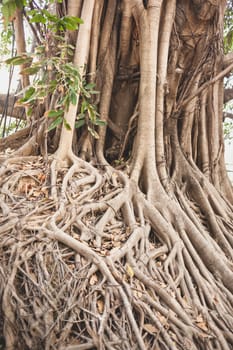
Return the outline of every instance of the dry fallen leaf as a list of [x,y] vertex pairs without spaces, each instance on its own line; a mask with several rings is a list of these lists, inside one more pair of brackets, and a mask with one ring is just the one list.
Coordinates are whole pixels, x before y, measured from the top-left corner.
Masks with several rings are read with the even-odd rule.
[[167,320],[168,319],[159,313],[157,313],[157,316],[161,324],[165,327],[169,326],[168,325]]
[[198,322],[196,323],[199,328],[207,332],[208,330],[207,324],[204,322]]
[[24,176],[26,177],[23,177],[19,180],[17,188],[17,192],[21,194],[28,194],[28,193],[32,188],[36,187],[36,181],[30,177],[28,176]]
[[101,313],[102,315],[104,308],[104,303],[102,299],[99,299],[97,302],[97,306],[99,313]]
[[91,276],[90,281],[90,285],[92,286],[96,284],[97,284],[98,280],[98,278],[96,274],[95,274]]
[[200,323],[204,322],[203,316],[200,314],[199,314],[196,319],[196,323]]
[[128,275],[128,276],[132,278],[134,276],[134,272],[132,268],[129,264],[126,264],[126,271]]
[[119,241],[114,241],[113,243],[113,247],[120,247],[121,246],[121,242]]
[[46,177],[47,176],[43,173],[39,173],[37,176],[38,180],[42,182],[45,181]]
[[199,314],[196,319],[196,323],[199,328],[205,331],[208,331],[208,327],[206,322],[201,314]]
[[41,196],[41,191],[35,190],[34,189],[32,195],[33,197],[37,197]]
[[154,325],[150,324],[145,324],[143,327],[148,333],[153,334],[157,333],[158,331],[158,330]]

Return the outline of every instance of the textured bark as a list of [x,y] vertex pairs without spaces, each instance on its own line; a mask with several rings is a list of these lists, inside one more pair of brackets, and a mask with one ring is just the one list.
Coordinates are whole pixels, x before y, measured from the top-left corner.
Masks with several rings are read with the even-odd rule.
[[227,118],[232,119],[233,119],[233,114],[228,112],[224,112],[223,115],[223,119]]
[[[15,31],[15,35],[16,45],[17,55],[23,55],[26,51],[26,45],[24,28],[23,21],[23,13],[21,9],[17,9],[15,15],[14,21],[13,22]],[[23,88],[25,88],[30,84],[28,75],[21,75],[21,84]],[[21,71],[22,70],[28,66],[24,64],[20,66]]]
[[2,114],[19,119],[25,119],[25,112],[23,107],[15,107],[15,103],[17,102],[17,98],[13,95],[6,96],[8,95],[5,94],[0,94],[0,114]]
[[224,63],[224,68],[230,65],[233,61],[233,53],[231,52],[227,54],[224,56],[223,65]]
[[233,89],[225,89],[224,92],[224,103],[228,102],[233,99]]
[[61,14],[66,8],[70,14],[80,12],[85,19],[77,34],[67,35],[76,45],[74,62],[89,81],[95,82],[99,93],[95,101],[101,117],[108,124],[98,129],[99,139],[95,141],[89,134],[86,125],[76,131],[74,125],[81,98],[65,115],[73,131],[63,128],[49,134],[47,146],[54,145],[54,138],[60,135],[58,146],[42,158],[39,148],[44,141],[43,121],[36,124],[35,131],[20,150],[21,154],[2,155],[0,205],[1,223],[0,256],[3,263],[0,269],[0,297],[3,316],[2,331],[7,350],[17,345],[24,349],[176,349],[208,350],[217,349],[232,350],[233,306],[233,191],[225,169],[222,123],[223,115],[223,79],[233,68],[232,62],[224,59],[222,42],[225,1],[143,0],[101,1],[67,1],[57,7]]

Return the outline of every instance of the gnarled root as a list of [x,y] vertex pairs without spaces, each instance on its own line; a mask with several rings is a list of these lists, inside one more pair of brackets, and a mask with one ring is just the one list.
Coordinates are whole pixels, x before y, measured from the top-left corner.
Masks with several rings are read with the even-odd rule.
[[[230,285],[219,272],[225,266],[229,278],[232,273],[232,263],[227,259],[222,250],[203,228],[197,213],[188,206],[189,199],[177,190],[177,200],[168,199],[163,208],[160,202],[151,203],[132,180],[118,171],[112,171],[111,177],[79,158],[70,158],[70,168],[53,168],[49,174],[41,159],[34,158],[19,164],[8,164],[7,171],[2,172],[0,204],[1,216],[0,257],[2,264],[0,270],[0,297],[4,323],[1,330],[5,340],[7,349],[17,346],[23,349],[84,349],[155,349],[231,349],[233,344],[232,327],[233,298]],[[222,259],[221,265],[216,263],[214,274],[211,264],[211,257],[205,258],[204,242],[209,245],[208,254],[215,248],[216,259]],[[56,188],[56,197],[50,185],[53,177],[52,185]],[[225,227],[227,219],[218,218]],[[51,177],[52,170],[56,176]]]

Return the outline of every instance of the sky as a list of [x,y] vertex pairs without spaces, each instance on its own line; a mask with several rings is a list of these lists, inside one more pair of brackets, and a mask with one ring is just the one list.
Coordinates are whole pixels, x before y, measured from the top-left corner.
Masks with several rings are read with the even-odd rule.
[[[2,65],[0,69],[0,93],[6,93],[8,88],[9,80],[9,72],[7,68]],[[14,68],[15,72],[13,76],[13,78],[11,84],[11,91],[15,91],[17,88],[18,83],[18,79],[17,72],[16,73],[17,68]]]

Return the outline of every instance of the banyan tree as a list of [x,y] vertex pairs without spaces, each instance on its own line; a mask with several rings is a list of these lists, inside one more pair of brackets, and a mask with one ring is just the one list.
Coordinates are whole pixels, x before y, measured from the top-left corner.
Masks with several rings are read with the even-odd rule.
[[[21,90],[16,97],[8,95],[5,113],[25,120],[25,127],[0,139],[1,155],[0,182],[0,317],[1,349],[57,349],[61,350],[106,349],[156,349],[229,350],[233,348],[233,191],[225,168],[223,128],[224,79],[233,71],[233,53],[226,54],[223,47],[224,15],[227,4],[225,0],[108,0],[18,1],[4,0],[2,6],[6,27],[12,23],[15,40],[16,54],[6,62],[12,66],[19,65]],[[28,33],[33,38],[30,50],[26,44]]]

